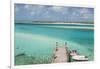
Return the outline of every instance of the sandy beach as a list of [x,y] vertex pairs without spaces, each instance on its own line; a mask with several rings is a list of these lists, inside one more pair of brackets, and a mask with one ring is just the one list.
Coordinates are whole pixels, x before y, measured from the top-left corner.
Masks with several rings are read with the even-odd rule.
[[59,29],[63,28],[67,28],[76,29],[81,29],[90,30],[94,30],[94,28],[92,27],[80,27],[70,26],[72,27],[66,26],[67,27],[63,26],[47,26],[45,27],[54,28],[61,28]]
[[[69,24],[82,25],[94,25],[94,23],[89,24],[87,23],[88,24],[84,23],[77,23],[71,22],[73,23],[68,22],[70,23],[59,22],[55,23],[57,22],[52,23],[54,22],[50,23],[52,22],[48,23],[50,22],[44,23],[40,23],[38,22],[34,23],[30,22],[27,24]],[[28,23],[22,22],[26,24]],[[22,23],[21,21],[20,23]]]
[[[70,24],[81,25],[93,25],[95,24],[91,24],[81,23],[73,23],[75,22],[72,23],[68,22],[70,23],[58,22],[56,23],[42,23],[43,24]],[[41,24],[41,23],[37,23],[37,24]]]

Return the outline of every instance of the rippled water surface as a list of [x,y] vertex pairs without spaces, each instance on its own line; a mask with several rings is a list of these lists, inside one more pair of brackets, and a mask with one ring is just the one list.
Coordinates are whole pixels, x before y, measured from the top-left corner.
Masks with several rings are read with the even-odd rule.
[[[73,24],[69,25],[65,25],[61,24],[62,25],[58,24],[54,25],[49,24],[43,25],[39,24],[41,25],[27,24],[22,24],[18,23],[20,24],[15,23],[15,37],[14,35],[15,39],[15,65],[19,65],[32,64],[51,63],[54,50],[56,46],[56,42],[60,43],[59,44],[59,46],[64,46],[64,44],[66,41],[68,45],[67,45],[70,51],[71,50],[76,49],[78,53],[78,54],[83,55],[85,55],[89,57],[89,60],[93,60],[94,52],[93,54],[94,50],[94,30],[88,29],[80,29],[68,28],[64,28],[62,27],[70,27],[72,26],[77,27],[75,26],[80,27],[94,27],[91,25],[92,26],[88,25],[71,25]],[[62,28],[59,28],[61,26]],[[56,25],[56,29],[55,27]]]

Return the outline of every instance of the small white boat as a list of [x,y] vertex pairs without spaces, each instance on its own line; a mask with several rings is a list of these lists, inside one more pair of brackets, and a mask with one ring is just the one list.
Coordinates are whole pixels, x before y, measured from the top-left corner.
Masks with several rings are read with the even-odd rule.
[[76,56],[72,56],[72,59],[76,61],[88,61],[89,60],[88,57],[81,55],[74,55]]

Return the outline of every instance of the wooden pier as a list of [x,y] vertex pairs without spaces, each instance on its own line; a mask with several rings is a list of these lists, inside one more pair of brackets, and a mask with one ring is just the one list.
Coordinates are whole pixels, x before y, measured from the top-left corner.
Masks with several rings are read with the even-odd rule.
[[68,48],[66,46],[66,42],[64,47],[58,47],[58,43],[56,43],[56,48],[54,52],[54,55],[52,63],[56,63],[67,62],[69,61],[69,57]]

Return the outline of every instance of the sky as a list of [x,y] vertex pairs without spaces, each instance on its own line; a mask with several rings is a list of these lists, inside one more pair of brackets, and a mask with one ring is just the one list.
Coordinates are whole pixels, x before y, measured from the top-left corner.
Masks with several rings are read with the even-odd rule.
[[15,20],[23,20],[38,21],[48,21],[63,22],[94,22],[94,9],[92,8],[78,7],[61,6],[47,5],[41,5],[27,4],[15,4],[14,8],[15,6],[14,12],[15,18],[14,16]]

